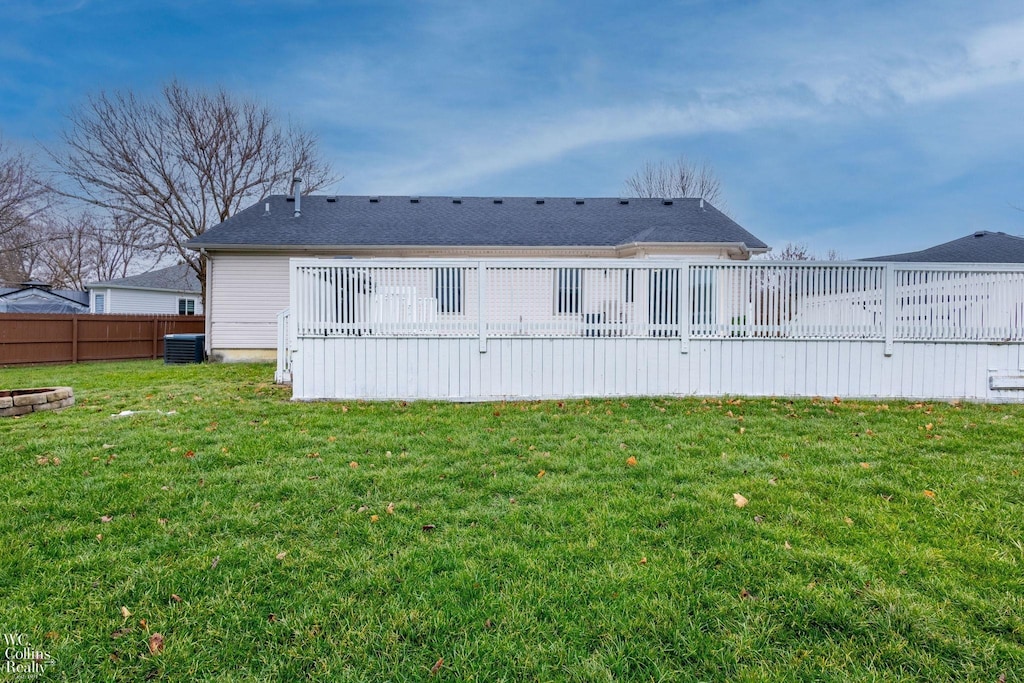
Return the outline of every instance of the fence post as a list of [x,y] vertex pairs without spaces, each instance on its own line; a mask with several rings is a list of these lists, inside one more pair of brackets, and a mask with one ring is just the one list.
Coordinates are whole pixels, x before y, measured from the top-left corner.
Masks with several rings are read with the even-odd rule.
[[679,285],[679,292],[677,304],[677,314],[680,327],[680,353],[684,354],[688,353],[689,349],[690,333],[690,313],[691,309],[690,298],[689,273],[689,264],[684,264],[679,271],[678,276],[681,281]]
[[154,316],[152,323],[152,359],[154,360],[158,358],[158,318]]
[[485,313],[486,309],[485,293],[486,287],[486,265],[484,261],[478,261],[478,322],[479,352],[484,354],[487,350],[486,319]]
[[896,302],[895,271],[893,263],[885,264],[884,287],[884,356],[893,356],[894,340],[894,334],[896,311]]
[[77,314],[72,314],[72,363],[78,363],[78,328],[79,322]]

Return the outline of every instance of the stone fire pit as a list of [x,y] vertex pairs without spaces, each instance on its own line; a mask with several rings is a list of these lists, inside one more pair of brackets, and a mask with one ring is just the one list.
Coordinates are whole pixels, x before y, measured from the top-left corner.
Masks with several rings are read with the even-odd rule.
[[74,399],[72,387],[56,387],[54,388],[40,388],[5,390],[0,390],[0,417],[18,416],[37,411],[59,410],[74,405]]

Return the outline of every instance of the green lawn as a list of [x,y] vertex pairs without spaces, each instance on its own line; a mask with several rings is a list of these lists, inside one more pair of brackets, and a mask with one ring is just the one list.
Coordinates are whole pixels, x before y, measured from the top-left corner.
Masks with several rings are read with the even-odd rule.
[[0,370],[2,388],[72,385],[79,404],[64,412],[0,420],[2,491],[0,498],[0,630],[53,657],[41,680],[329,680],[333,681],[878,680],[1021,680],[1024,662],[1024,406],[761,400],[656,399],[493,404],[291,403],[268,365],[170,366],[137,362]]

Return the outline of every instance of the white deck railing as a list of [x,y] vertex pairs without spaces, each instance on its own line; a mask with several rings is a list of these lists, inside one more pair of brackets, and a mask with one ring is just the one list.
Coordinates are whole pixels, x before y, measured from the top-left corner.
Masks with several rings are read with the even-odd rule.
[[[291,317],[278,320],[281,329],[290,329],[290,337],[423,337],[480,338],[482,351],[488,338],[519,337],[596,337],[677,338],[685,342],[690,339],[740,338],[885,340],[889,344],[902,340],[1005,342],[1024,342],[1024,266],[941,264],[687,261],[677,260],[486,260],[438,259],[354,260],[292,259],[291,266]],[[292,346],[284,338],[278,349]]]

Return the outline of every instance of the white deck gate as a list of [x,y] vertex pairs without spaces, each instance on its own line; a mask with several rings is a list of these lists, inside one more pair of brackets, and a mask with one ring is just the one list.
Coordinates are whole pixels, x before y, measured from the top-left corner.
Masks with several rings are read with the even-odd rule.
[[289,311],[278,319],[283,324],[278,367],[279,379],[291,374],[295,399],[446,399],[459,400],[656,395],[745,395],[882,397],[1024,401],[1024,267],[999,265],[842,263],[789,263],[653,260],[440,260],[436,259],[358,260],[292,259]]

